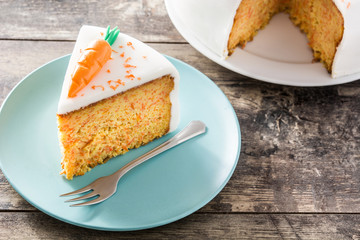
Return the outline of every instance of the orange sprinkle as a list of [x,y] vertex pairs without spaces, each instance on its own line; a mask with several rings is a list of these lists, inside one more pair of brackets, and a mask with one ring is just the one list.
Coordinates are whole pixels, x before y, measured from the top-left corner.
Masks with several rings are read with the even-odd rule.
[[130,74],[131,70],[127,70],[126,73]]
[[118,52],[112,49],[112,52],[118,53]]
[[96,88],[101,88],[103,92],[105,89],[102,85],[94,85],[91,87],[94,91]]
[[123,48],[123,46],[121,45],[119,45],[119,48]]
[[124,52],[119,55],[122,57],[124,57]]
[[[111,80],[107,81],[108,84],[110,88],[114,90],[115,91],[120,85],[125,86],[125,83],[123,82],[119,79],[117,81]],[[116,83],[115,85],[111,85],[112,82]]]
[[136,79],[141,80],[141,78],[139,77]]
[[111,72],[110,69],[107,69],[107,73],[110,73]]
[[102,36],[105,34],[102,32],[99,34]]
[[111,85],[112,82],[123,85],[125,85],[124,81],[123,83],[121,79],[117,79],[116,81],[112,80],[107,81],[108,85]]
[[133,45],[132,46],[132,42],[128,42],[127,45],[128,46],[129,46],[134,50],[135,49]]
[[131,58],[131,57],[129,57],[124,61],[127,62],[132,59]]
[[132,74],[130,74],[125,76],[127,78],[131,78],[132,79],[136,77]]
[[124,86],[126,84],[123,82],[119,79],[115,82]]
[[125,69],[126,68],[131,68],[129,67],[136,68],[136,66],[128,64],[124,64]]
[[109,87],[111,88],[115,91],[119,85],[114,86],[112,85]]
[[350,8],[351,3],[349,2],[348,1],[347,8]]

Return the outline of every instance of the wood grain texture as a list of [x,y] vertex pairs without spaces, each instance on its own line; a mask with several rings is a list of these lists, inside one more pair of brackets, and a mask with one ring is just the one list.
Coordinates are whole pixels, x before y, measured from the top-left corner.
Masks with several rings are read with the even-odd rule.
[[34,0],[24,1],[12,1],[0,0],[0,38],[1,39],[62,40],[75,40],[79,30],[82,25],[93,25],[106,27],[109,24],[116,25],[124,32],[142,41],[151,42],[183,42],[185,41],[173,26],[167,14],[163,0],[104,1],[86,0],[73,1],[69,0],[59,1],[55,0],[45,1],[38,1]]
[[30,212],[12,213],[6,212],[0,214],[0,239],[9,239],[1,236],[10,236],[10,239],[107,239],[111,238],[124,239],[233,239],[321,239],[325,240],[329,239],[359,239],[360,235],[359,215],[338,215],[286,214],[195,214],[170,224],[156,228],[132,232],[107,232],[87,229],[70,225],[38,212]]

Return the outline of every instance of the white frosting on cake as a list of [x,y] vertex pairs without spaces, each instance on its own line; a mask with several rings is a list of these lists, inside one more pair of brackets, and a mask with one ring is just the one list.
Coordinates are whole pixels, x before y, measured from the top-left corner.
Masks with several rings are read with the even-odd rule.
[[360,1],[351,0],[333,0],[336,5],[343,16],[344,20],[344,31],[342,40],[338,46],[334,59],[332,67],[332,77],[339,77],[360,72],[360,63],[359,59],[360,53],[360,49],[359,45],[360,41]]
[[[186,27],[188,31],[209,49],[220,57],[224,59],[228,56],[227,44],[234,20],[236,11],[242,0],[228,0],[224,1],[212,0],[179,0],[173,2],[174,8],[179,19]],[[360,56],[360,49],[358,45],[360,41],[360,29],[358,25],[360,21],[360,1],[348,0],[333,0],[333,1],[341,13],[344,19],[344,32],[342,40],[337,48],[332,68],[332,77],[339,77],[360,72],[360,63],[357,58]],[[240,48],[234,51],[241,51]]]
[[241,1],[242,0],[227,0],[223,1],[213,0],[175,0],[173,3],[179,18],[193,35],[201,42],[216,54],[222,57],[228,56],[227,44],[232,27],[236,11]]
[[112,46],[113,51],[110,59],[88,85],[79,92],[75,98],[68,98],[68,93],[71,82],[71,75],[82,52],[90,42],[96,39],[103,39],[106,32],[105,28],[90,26],[83,26],[80,31],[66,72],[58,106],[57,114],[65,114],[74,111],[115,95],[160,77],[170,74],[174,79],[174,89],[170,94],[170,99],[172,104],[171,113],[170,132],[175,130],[179,122],[179,104],[178,100],[179,82],[179,74],[175,67],[162,55],[147,45],[127,35],[120,33]]

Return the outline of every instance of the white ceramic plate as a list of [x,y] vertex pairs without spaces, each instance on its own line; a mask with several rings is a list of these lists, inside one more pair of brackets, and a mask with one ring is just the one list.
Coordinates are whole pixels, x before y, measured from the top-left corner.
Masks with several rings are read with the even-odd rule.
[[[312,51],[307,45],[307,40],[305,35],[301,33],[299,29],[293,25],[286,14],[279,14],[275,15],[267,27],[259,32],[252,42],[248,43],[245,49],[238,48],[229,58],[223,59],[205,46],[197,36],[196,32],[192,31],[192,25],[188,24],[192,19],[183,21],[182,16],[185,16],[180,11],[185,8],[175,7],[182,1],[165,0],[165,4],[170,18],[173,23],[182,36],[195,48],[201,53],[210,59],[228,69],[243,75],[260,80],[273,83],[294,86],[325,86],[345,83],[360,79],[360,73],[333,79],[321,63],[312,63]],[[191,13],[186,15],[191,17]]]

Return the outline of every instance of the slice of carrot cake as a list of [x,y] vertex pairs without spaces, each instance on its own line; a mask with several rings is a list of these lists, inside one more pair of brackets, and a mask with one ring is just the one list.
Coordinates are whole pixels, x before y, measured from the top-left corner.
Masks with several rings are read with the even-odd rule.
[[116,28],[112,30],[91,26],[83,26],[80,31],[65,75],[57,113],[60,146],[62,155],[62,172],[68,180],[75,176],[84,174],[96,165],[101,164],[113,157],[126,153],[130,149],[139,147],[176,129],[179,121],[178,88],[179,74],[175,67],[162,55],[147,45],[127,35],[120,33]]

